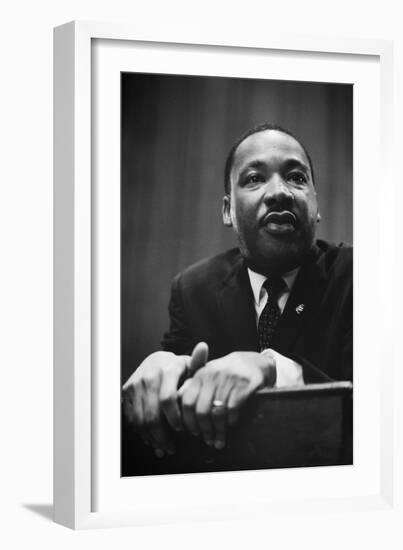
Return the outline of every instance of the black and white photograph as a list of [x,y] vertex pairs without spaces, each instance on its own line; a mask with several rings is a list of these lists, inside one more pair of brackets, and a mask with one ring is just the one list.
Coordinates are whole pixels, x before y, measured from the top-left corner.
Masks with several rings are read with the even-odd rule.
[[259,0],[237,3],[226,0],[127,2],[22,0],[3,4],[1,114],[2,141],[1,286],[2,445],[1,460],[2,525],[0,547],[9,550],[40,546],[40,550],[144,548],[148,550],[243,550],[254,546],[288,550],[403,549],[403,429],[401,337],[403,257],[401,219],[403,184],[399,166],[403,117],[403,44],[401,5],[394,0],[371,4],[363,0],[266,2]]
[[353,463],[353,88],[352,84],[122,72],[121,81],[121,466],[121,477],[167,474],[344,465]]

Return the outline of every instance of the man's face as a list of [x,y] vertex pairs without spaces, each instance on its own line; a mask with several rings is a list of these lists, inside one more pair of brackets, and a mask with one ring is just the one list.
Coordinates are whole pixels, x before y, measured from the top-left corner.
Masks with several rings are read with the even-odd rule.
[[232,226],[237,234],[241,250],[251,268],[262,273],[276,272],[283,273],[299,266],[314,242],[316,224],[319,220],[317,200],[308,159],[300,144],[293,137],[276,130],[267,130],[253,134],[245,139],[237,148],[231,172],[231,194],[224,197],[223,208],[224,225]]

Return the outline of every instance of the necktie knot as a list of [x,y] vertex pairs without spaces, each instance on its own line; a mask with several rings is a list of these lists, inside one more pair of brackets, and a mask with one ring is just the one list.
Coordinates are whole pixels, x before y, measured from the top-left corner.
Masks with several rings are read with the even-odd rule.
[[263,284],[263,286],[266,290],[268,295],[268,300],[272,300],[277,298],[281,292],[285,287],[285,281],[280,277],[268,277]]

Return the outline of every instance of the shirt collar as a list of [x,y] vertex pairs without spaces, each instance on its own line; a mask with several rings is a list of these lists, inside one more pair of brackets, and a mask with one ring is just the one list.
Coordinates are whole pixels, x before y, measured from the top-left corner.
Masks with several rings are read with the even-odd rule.
[[[263,283],[266,281],[267,277],[263,275],[252,270],[248,266],[248,273],[251,286],[254,298],[256,304],[259,304],[260,300],[260,296]],[[290,292],[294,284],[296,278],[301,267],[298,267],[284,274],[283,273],[282,278],[287,288],[284,292]]]

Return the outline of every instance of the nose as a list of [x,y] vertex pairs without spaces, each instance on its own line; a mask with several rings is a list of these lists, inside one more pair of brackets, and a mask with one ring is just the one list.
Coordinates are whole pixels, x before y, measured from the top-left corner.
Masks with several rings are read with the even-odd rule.
[[279,173],[274,173],[267,182],[264,191],[264,202],[269,206],[273,203],[290,204],[294,199],[293,194],[289,188],[286,181],[282,177]]

